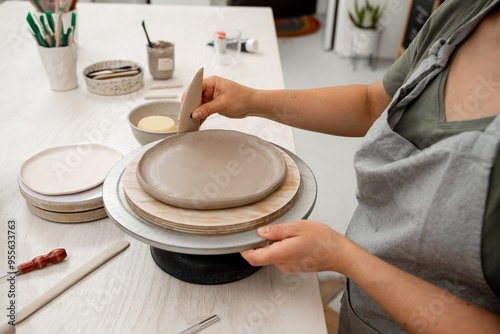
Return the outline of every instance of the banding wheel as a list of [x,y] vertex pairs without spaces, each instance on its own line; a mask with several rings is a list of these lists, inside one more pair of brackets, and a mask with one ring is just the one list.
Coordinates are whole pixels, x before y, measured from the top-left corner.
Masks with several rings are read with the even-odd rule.
[[[220,265],[215,260],[237,258],[240,252],[248,249],[262,247],[270,242],[257,235],[256,228],[245,231],[221,235],[199,235],[169,230],[156,226],[137,214],[128,203],[125,195],[123,180],[124,172],[131,162],[139,155],[157,143],[155,142],[139,148],[126,156],[111,169],[104,183],[103,190],[103,199],[105,208],[112,221],[127,234],[151,246],[151,251],[156,263],[166,272],[184,281],[199,284],[218,284],[231,282],[240,279],[258,270],[245,262],[239,272],[228,275],[219,272]],[[288,211],[266,224],[274,224],[306,219],[314,207],[317,189],[316,182],[313,174],[306,164],[297,156],[284,148],[280,148],[295,162],[300,173],[301,184],[294,204]],[[189,279],[189,271],[194,271],[203,267],[216,276],[212,279]],[[177,261],[185,261],[186,265],[183,271],[186,275],[180,275],[173,272],[169,265],[173,260],[178,252]],[[210,259],[210,255],[229,255],[233,254],[225,259],[221,257]],[[200,255],[191,257],[181,254]]]

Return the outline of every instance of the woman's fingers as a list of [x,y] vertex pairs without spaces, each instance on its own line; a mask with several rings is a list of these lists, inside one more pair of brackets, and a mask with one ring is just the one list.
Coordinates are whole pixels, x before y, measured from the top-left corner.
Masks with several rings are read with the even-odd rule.
[[343,255],[347,239],[327,226],[319,222],[304,220],[289,223],[272,225],[259,228],[258,232],[261,237],[275,242],[263,248],[241,252],[241,254],[252,266],[262,266],[272,264],[276,265],[282,272],[305,272],[331,270],[337,271],[343,267],[348,258]]
[[278,243],[274,243],[264,247],[256,249],[252,249],[245,251],[241,252],[242,257],[252,266],[263,266],[276,263],[278,259],[279,255],[279,248],[280,248]]
[[262,237],[269,240],[276,241],[296,236],[298,235],[300,226],[299,227],[300,222],[290,222],[290,223],[271,225],[265,226],[258,229],[258,234]]
[[289,255],[287,251],[282,248],[286,246],[285,241],[290,241],[285,239],[296,237],[298,234],[300,226],[299,227],[300,222],[290,222],[292,223],[279,224],[261,227],[258,230],[259,235],[264,238],[273,241],[279,241],[261,248],[253,250],[248,250],[241,253],[241,254],[252,266],[262,266],[270,264],[275,264],[281,261],[283,257]]

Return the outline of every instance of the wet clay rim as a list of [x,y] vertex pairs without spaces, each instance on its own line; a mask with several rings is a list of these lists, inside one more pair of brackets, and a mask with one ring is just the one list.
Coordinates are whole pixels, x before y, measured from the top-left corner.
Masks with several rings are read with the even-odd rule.
[[137,181],[136,174],[137,166],[144,153],[137,156],[126,169],[123,176],[123,184],[125,196],[128,203],[137,214],[155,226],[183,233],[200,234],[228,234],[246,231],[269,223],[284,215],[295,203],[298,197],[300,185],[300,172],[294,161],[283,151],[277,148],[285,160],[287,167],[287,173],[284,181],[275,191],[260,201],[247,205],[226,209],[200,210],[184,209],[166,204],[157,200],[145,192]]

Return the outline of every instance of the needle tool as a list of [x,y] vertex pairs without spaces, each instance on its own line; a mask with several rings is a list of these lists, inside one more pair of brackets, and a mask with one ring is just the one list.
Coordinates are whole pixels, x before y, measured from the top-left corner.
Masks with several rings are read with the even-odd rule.
[[216,315],[214,315],[209,318],[208,318],[197,324],[185,330],[178,334],[193,334],[198,332],[219,320],[219,317]]
[[[42,255],[34,258],[33,260],[20,264],[15,271],[1,277],[0,278],[0,282],[7,277],[13,275],[19,275],[24,274],[35,269],[41,269],[52,263],[58,263],[64,260],[67,256],[66,250],[62,248],[58,248],[45,255]],[[14,270],[14,266],[10,269]]]

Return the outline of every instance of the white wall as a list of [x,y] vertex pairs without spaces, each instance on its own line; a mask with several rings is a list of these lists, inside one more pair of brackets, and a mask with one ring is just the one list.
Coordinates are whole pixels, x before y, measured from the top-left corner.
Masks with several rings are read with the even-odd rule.
[[[370,3],[385,5],[386,9],[380,21],[380,26],[384,29],[381,38],[379,52],[379,58],[386,59],[394,59],[396,55],[398,48],[403,28],[405,23],[410,0],[371,0]],[[334,42],[334,52],[343,57],[348,57],[350,48],[351,36],[352,36],[350,27],[351,23],[348,17],[348,11],[353,11],[354,0],[336,0],[339,2],[338,7],[336,32]],[[358,0],[360,4],[363,3],[363,0]]]
[[327,10],[327,6],[328,0],[317,0],[316,13],[317,14],[325,14]]
[[210,0],[151,0],[152,5],[153,4],[159,4],[178,5],[195,5],[206,6],[210,5]]

